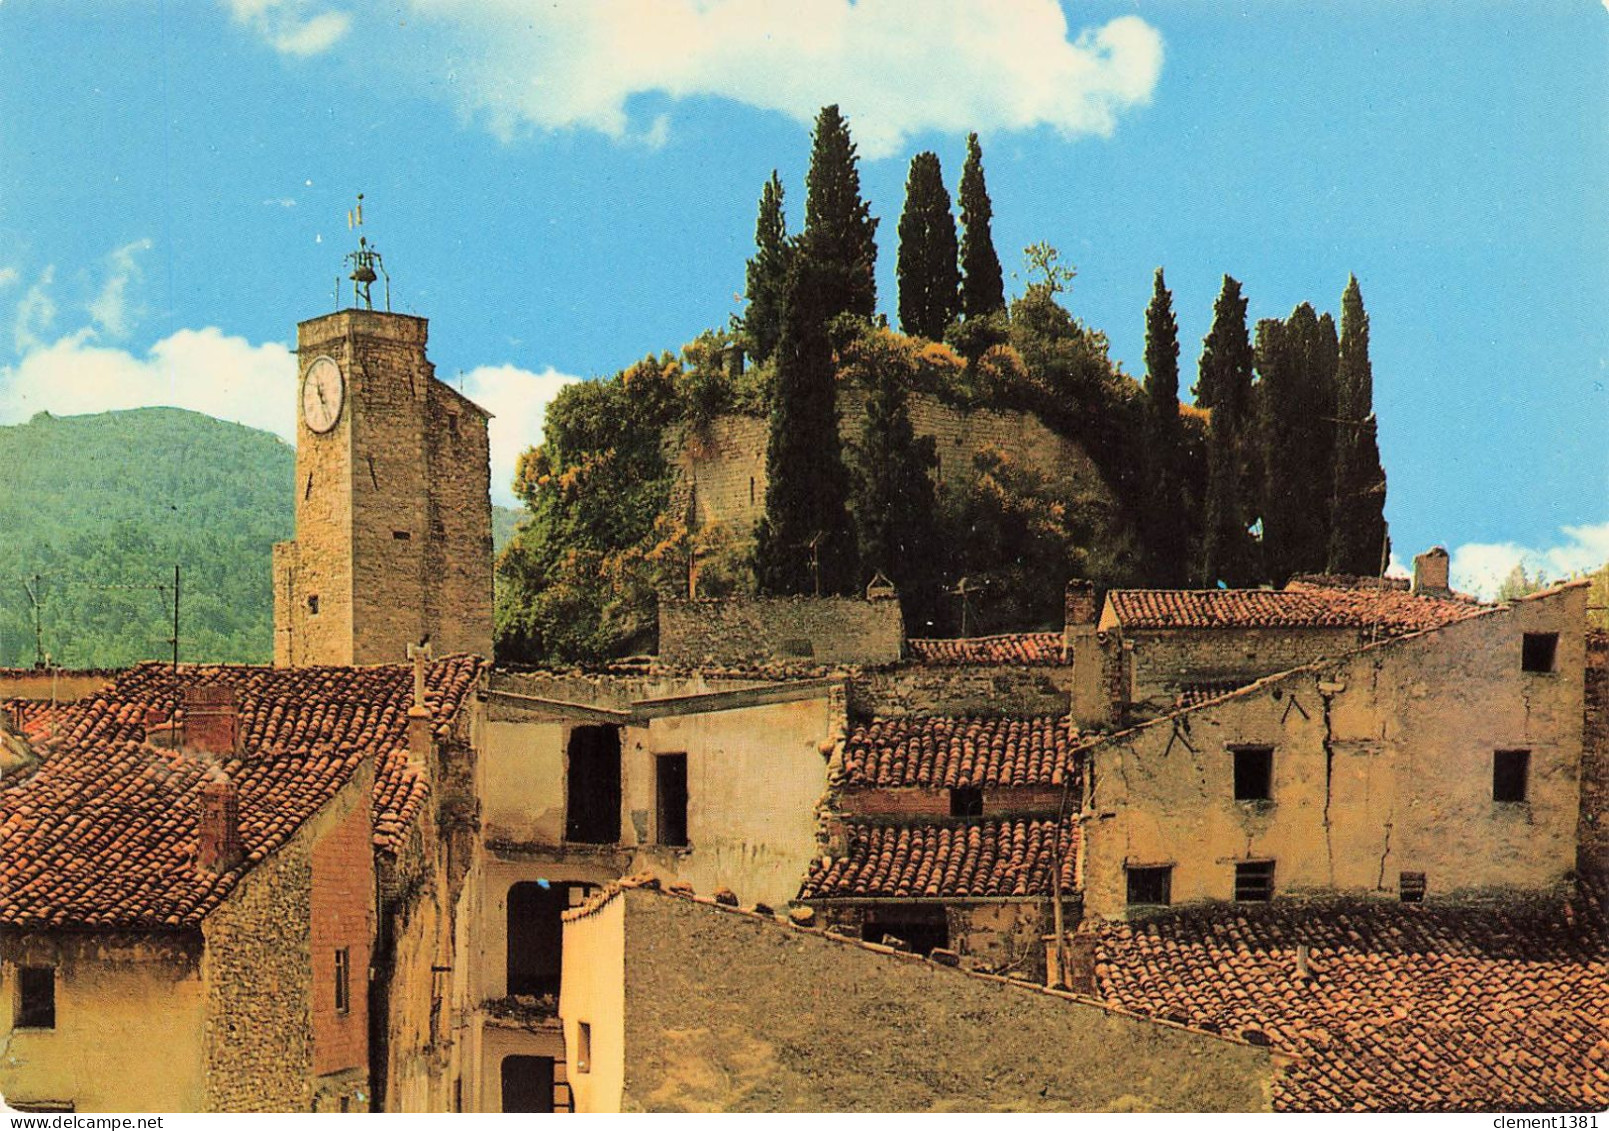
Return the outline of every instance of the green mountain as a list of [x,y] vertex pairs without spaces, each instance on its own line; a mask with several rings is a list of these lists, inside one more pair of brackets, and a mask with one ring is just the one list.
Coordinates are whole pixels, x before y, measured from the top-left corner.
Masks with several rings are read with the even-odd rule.
[[294,449],[272,434],[179,409],[151,408],[72,417],[37,415],[26,424],[0,428],[0,586],[0,666],[30,666],[36,659],[35,617],[37,604],[38,646],[58,663],[71,667],[114,666],[171,655],[173,566],[181,566],[180,653],[183,660],[265,662],[272,654],[271,544],[293,536]]

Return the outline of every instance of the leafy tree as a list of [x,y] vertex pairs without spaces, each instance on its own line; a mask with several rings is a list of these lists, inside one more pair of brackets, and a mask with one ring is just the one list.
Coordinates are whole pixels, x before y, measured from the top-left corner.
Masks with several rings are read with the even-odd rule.
[[963,231],[960,246],[961,272],[961,311],[969,319],[1006,311],[1001,265],[993,245],[991,229],[992,205],[986,185],[977,133],[970,133],[967,142],[967,154],[958,193]]
[[862,580],[870,580],[878,571],[895,583],[900,594],[907,624],[914,630],[935,620],[940,610],[941,564],[936,496],[931,474],[938,464],[934,438],[916,436],[908,413],[908,388],[920,382],[927,360],[915,351],[915,343],[879,328],[871,328],[850,343],[842,359],[841,376],[866,388],[863,428],[853,454],[854,488],[852,503],[858,536]]
[[1146,459],[1149,475],[1149,493],[1142,521],[1142,533],[1148,559],[1148,580],[1153,584],[1176,588],[1184,583],[1187,571],[1188,540],[1191,526],[1182,472],[1183,439],[1178,396],[1179,375],[1177,323],[1173,310],[1171,293],[1166,286],[1162,267],[1155,271],[1153,294],[1146,313],[1145,375]]
[[1326,567],[1329,543],[1330,496],[1332,492],[1336,371],[1338,348],[1333,322],[1328,315],[1319,317],[1308,303],[1301,303],[1286,320],[1264,320],[1258,323],[1255,352],[1258,374],[1258,452],[1262,469],[1263,564],[1269,579],[1281,586],[1293,573],[1320,571]]
[[937,154],[923,151],[912,159],[906,189],[905,205],[898,227],[899,243],[898,254],[899,316],[901,328],[907,333],[935,341],[942,340],[946,328],[958,312],[960,279],[955,225]]
[[1247,303],[1238,281],[1225,275],[1198,367],[1198,379],[1193,391],[1199,406],[1205,400],[1211,409],[1208,445],[1208,481],[1204,520],[1201,583],[1208,588],[1220,582],[1232,586],[1251,584],[1256,574],[1253,550],[1248,534],[1247,500],[1251,497],[1244,440],[1251,393],[1253,353],[1246,326]]
[[1539,568],[1534,575],[1529,574],[1524,567],[1524,561],[1516,563],[1500,585],[1496,594],[1496,599],[1501,602],[1509,602],[1542,590],[1550,584],[1545,572]]
[[810,167],[808,174],[804,244],[817,266],[811,273],[819,278],[820,301],[825,326],[843,312],[870,319],[876,308],[875,268],[877,219],[869,215],[869,205],[861,198],[856,147],[836,104],[822,109],[816,121]]
[[1372,409],[1372,369],[1369,357],[1369,323],[1356,277],[1351,275],[1343,297],[1336,393],[1336,430],[1329,568],[1335,572],[1377,576],[1390,552],[1385,519],[1386,479],[1379,455],[1376,420]]
[[774,169],[761,194],[756,225],[756,253],[748,262],[746,295],[748,304],[742,322],[748,341],[750,353],[756,362],[764,362],[774,354],[780,332],[782,295],[786,279],[788,247],[784,209],[784,190],[777,173]]
[[855,539],[847,508],[849,488],[841,451],[836,404],[836,375],[828,325],[832,287],[842,276],[832,267],[818,262],[809,243],[795,250],[791,258],[777,357],[767,456],[768,479],[764,517],[756,529],[754,568],[758,584],[764,592],[783,594],[848,592],[855,586]]

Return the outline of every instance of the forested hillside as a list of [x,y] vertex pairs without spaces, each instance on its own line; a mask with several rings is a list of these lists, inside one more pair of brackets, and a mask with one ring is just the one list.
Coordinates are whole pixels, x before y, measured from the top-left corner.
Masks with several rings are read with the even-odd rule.
[[0,530],[0,665],[28,666],[36,661],[34,605],[37,598],[40,647],[62,666],[113,666],[171,654],[173,570],[181,565],[181,657],[186,660],[267,661],[272,651],[271,544],[292,536],[294,449],[271,434],[179,409],[149,408],[66,418],[40,414],[24,425],[0,428]]

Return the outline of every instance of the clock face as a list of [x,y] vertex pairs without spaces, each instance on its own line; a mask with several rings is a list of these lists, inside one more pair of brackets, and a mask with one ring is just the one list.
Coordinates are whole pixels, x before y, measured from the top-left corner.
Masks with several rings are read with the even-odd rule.
[[309,429],[316,433],[325,433],[332,429],[339,419],[344,398],[344,381],[338,364],[328,356],[320,356],[308,365],[303,374],[301,396],[303,417]]

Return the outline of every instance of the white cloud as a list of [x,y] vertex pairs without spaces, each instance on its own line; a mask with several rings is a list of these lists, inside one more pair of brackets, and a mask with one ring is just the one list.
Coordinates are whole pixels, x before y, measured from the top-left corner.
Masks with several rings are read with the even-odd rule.
[[30,287],[16,308],[13,323],[13,336],[15,349],[20,354],[44,344],[41,335],[46,333],[54,322],[56,314],[56,305],[48,293],[54,280],[54,266],[47,266],[41,274],[37,282]]
[[[657,92],[676,98],[716,96],[811,123],[822,104],[839,103],[850,118],[860,150],[868,159],[893,155],[914,131],[1017,130],[1046,125],[1069,135],[1110,135],[1120,112],[1148,102],[1160,74],[1164,49],[1159,32],[1136,16],[1123,16],[1074,35],[1057,0],[893,0],[566,0],[538,5],[522,0],[413,0],[413,28],[430,62],[432,88],[451,90],[498,135],[507,139],[527,129],[590,128],[615,138],[663,144],[669,123],[658,121],[633,129],[626,104],[633,95]],[[272,0],[233,0],[237,8],[278,7]]]
[[315,5],[307,0],[224,0],[236,22],[248,27],[278,52],[298,57],[306,57],[326,52],[347,35],[351,25],[350,15],[335,9],[313,11]]
[[130,243],[112,252],[108,259],[110,270],[101,291],[87,306],[91,317],[102,332],[114,338],[125,337],[131,328],[131,319],[137,314],[128,307],[128,292],[130,284],[138,279],[139,267],[136,257],[140,252],[150,250],[153,244],[149,237]]
[[1526,547],[1512,542],[1463,544],[1453,551],[1450,569],[1453,587],[1487,598],[1495,597],[1498,588],[1517,564],[1522,565],[1529,576],[1541,575],[1555,581],[1593,570],[1609,561],[1609,521],[1594,525],[1561,527],[1562,539],[1553,545],[1540,548]]
[[540,374],[506,365],[478,367],[464,375],[462,392],[495,416],[490,424],[491,484],[493,501],[506,506],[520,506],[511,489],[516,461],[520,453],[541,440],[546,407],[564,386],[576,382],[579,378],[557,372],[550,367]]
[[17,282],[20,277],[18,270],[13,267],[0,268],[0,287],[7,287]]
[[62,416],[157,405],[180,407],[274,432],[287,440],[294,438],[296,361],[291,351],[279,343],[254,344],[211,327],[198,330],[184,329],[155,343],[143,358],[121,349],[97,346],[83,330],[28,351],[15,365],[0,368],[0,423],[17,423],[43,410]]

